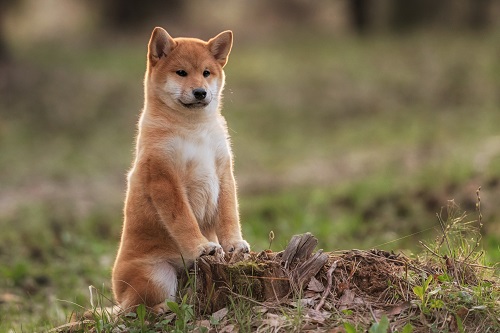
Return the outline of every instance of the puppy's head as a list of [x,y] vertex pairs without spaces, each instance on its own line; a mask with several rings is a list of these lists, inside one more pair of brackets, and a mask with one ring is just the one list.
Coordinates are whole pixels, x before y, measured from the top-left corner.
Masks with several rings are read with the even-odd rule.
[[146,93],[148,98],[154,98],[166,104],[169,108],[177,111],[186,112],[190,110],[217,110],[225,80],[223,68],[227,62],[233,39],[231,31],[224,31],[207,42],[193,38],[172,38],[163,28],[157,27],[153,31],[148,47],[148,63],[146,77]]

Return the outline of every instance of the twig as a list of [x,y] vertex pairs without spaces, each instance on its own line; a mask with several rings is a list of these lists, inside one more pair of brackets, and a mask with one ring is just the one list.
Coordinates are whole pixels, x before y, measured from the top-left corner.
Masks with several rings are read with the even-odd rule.
[[480,240],[482,239],[481,230],[483,225],[482,220],[483,217],[481,211],[481,202],[480,193],[481,187],[480,185],[476,192],[477,201],[476,202],[476,209],[478,213],[478,224],[479,222],[478,234],[474,248],[469,253],[464,260],[465,263],[480,245]]
[[445,224],[443,220],[442,219],[440,214],[436,214],[437,217],[441,228],[443,233],[443,237],[446,242],[448,249],[450,253],[451,256],[452,254],[452,249],[449,242],[448,237],[448,235],[444,224]]
[[[407,302],[408,300],[407,301],[407,296],[403,290],[401,283],[400,279],[399,281],[398,279],[398,283],[401,294],[400,294],[404,301]],[[407,285],[409,285],[408,282]]]
[[279,304],[279,300],[274,286],[273,281],[271,281],[270,284],[271,285],[274,296],[278,304]]
[[376,317],[371,305],[369,304],[368,303],[368,307],[372,316],[373,319],[378,325],[379,321]]
[[439,258],[442,259],[443,257],[431,249],[424,243],[421,241],[419,241],[420,245],[421,245],[427,250],[434,255]]
[[76,322],[71,322],[57,327],[49,330],[48,333],[56,333],[69,331],[67,329],[70,331],[73,331],[73,329],[80,329],[82,324],[83,325],[90,324],[95,324],[95,320],[84,320]]
[[321,309],[325,302],[325,300],[329,293],[331,289],[332,285],[332,275],[337,266],[338,260],[334,261],[331,266],[327,272],[327,285],[323,293],[319,303],[317,305],[315,309],[317,312]]

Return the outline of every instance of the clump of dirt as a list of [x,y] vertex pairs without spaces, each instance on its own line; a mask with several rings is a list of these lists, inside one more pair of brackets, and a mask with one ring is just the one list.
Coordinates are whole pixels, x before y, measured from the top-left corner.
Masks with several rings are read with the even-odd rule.
[[[484,309],[483,305],[474,306],[469,299],[468,304],[454,303],[446,304],[446,287],[440,279],[453,279],[458,262],[452,265],[450,259],[443,257],[440,270],[400,254],[378,250],[354,250],[326,253],[320,251],[312,253],[318,241],[310,233],[295,236],[284,251],[276,253],[269,251],[247,254],[240,258],[227,258],[203,257],[191,273],[196,276],[196,293],[198,308],[209,314],[227,310],[228,304],[233,303],[235,298],[242,298],[255,306],[261,314],[265,312],[268,319],[255,324],[255,328],[263,328],[264,323],[280,323],[281,327],[287,327],[286,320],[280,317],[287,308],[294,312],[299,305],[305,314],[302,328],[313,329],[328,327],[337,327],[343,332],[342,324],[349,320],[365,330],[385,317],[389,319],[392,331],[399,331],[410,322],[413,326],[413,332],[428,331],[430,326],[440,327],[454,333],[460,327],[477,327],[491,320],[471,312],[475,309]],[[477,275],[469,274],[467,279],[460,282],[465,288],[452,281],[449,285],[451,294],[468,295],[471,286],[476,286],[479,280]],[[277,326],[273,331],[281,331]],[[417,291],[422,287],[422,294]]]
[[358,290],[373,297],[377,297],[388,288],[388,282],[395,283],[401,278],[405,266],[409,260],[403,256],[379,250],[364,251],[356,250],[351,251],[347,251],[337,257],[340,262],[336,271],[342,271],[350,274],[340,283],[348,283]]
[[[192,273],[197,275],[197,293],[202,299],[200,308],[216,311],[227,305],[227,298],[233,295],[243,295],[260,302],[272,302],[280,304],[294,298],[300,293],[307,292],[312,279],[324,286],[318,289],[324,291],[328,282],[329,269],[334,268],[331,273],[329,290],[326,296],[335,304],[335,297],[345,294],[347,290],[357,296],[373,299],[379,299],[390,286],[405,284],[404,288],[408,288],[407,282],[404,281],[405,271],[409,264],[410,260],[404,256],[379,250],[364,251],[360,250],[352,250],[339,253],[325,253],[319,252],[317,256],[310,254],[288,265],[284,258],[285,251],[275,253],[268,251],[247,254],[243,260],[233,264],[215,257],[204,257],[198,263],[197,270]],[[319,261],[322,265],[310,265],[314,261]],[[299,236],[309,238],[314,236],[308,234]],[[294,255],[300,255],[302,248]]]
[[[152,332],[170,332],[173,324],[177,329],[181,323],[184,331],[196,331],[221,332],[255,331],[262,332],[317,331],[322,332],[425,332],[434,331],[459,332],[498,331],[500,327],[499,317],[500,287],[497,277],[489,281],[479,274],[482,268],[466,260],[453,259],[433,253],[433,259],[413,259],[401,254],[377,250],[353,250],[325,253],[321,250],[313,252],[318,242],[312,234],[295,235],[283,252],[266,251],[222,257],[218,256],[208,256],[200,258],[193,268],[183,277],[185,287],[181,293],[191,297],[184,296],[180,304],[171,308],[173,312],[148,318]],[[137,325],[136,313],[123,314],[113,319],[116,333],[133,332],[126,327]],[[91,320],[56,328],[53,332],[88,332],[79,328],[86,326],[97,327]]]

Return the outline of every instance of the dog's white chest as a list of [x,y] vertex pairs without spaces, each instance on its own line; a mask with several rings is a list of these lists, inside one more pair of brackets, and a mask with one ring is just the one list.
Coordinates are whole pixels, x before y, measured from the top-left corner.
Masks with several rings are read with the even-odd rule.
[[170,142],[169,151],[173,162],[180,176],[182,184],[185,190],[192,209],[199,223],[209,222],[214,216],[217,208],[220,186],[219,173],[217,169],[220,160],[229,156],[229,148],[223,133],[211,132],[207,130],[203,130],[192,136],[176,137]]

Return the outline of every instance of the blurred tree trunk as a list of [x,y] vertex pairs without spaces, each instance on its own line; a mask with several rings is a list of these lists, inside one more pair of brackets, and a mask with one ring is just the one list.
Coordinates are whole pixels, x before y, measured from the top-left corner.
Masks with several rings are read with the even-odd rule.
[[439,21],[446,9],[450,5],[449,0],[433,1],[435,0],[407,0],[403,1],[393,0],[392,24],[393,28],[399,31],[411,30],[418,27],[432,24]]
[[492,17],[493,0],[476,0],[471,2],[469,6],[470,11],[469,22],[470,27],[474,29],[482,29],[487,28],[491,25],[493,20],[497,19],[499,18]]
[[10,55],[8,51],[8,50],[3,33],[2,32],[0,28],[0,64],[8,62],[9,58],[10,60]]
[[262,2],[261,3],[262,8],[269,6],[270,10],[275,13],[277,19],[283,19],[293,24],[310,24],[312,20],[314,12],[315,7],[310,5],[309,1],[295,0],[274,0],[276,1]]
[[7,9],[15,2],[11,0],[0,0],[0,64],[8,62],[10,59],[10,53],[8,49],[8,47],[5,36],[4,27],[3,29],[4,25],[5,16],[7,12]]
[[133,29],[139,27],[147,22],[160,17],[164,20],[166,18],[176,18],[182,14],[184,7],[184,2],[181,0],[153,0],[145,1],[123,0],[108,0],[106,1],[98,2],[101,6],[106,25],[113,29]]
[[368,32],[371,28],[372,15],[372,11],[373,5],[372,0],[350,0],[348,2],[352,25],[355,31],[359,33],[364,33]]
[[499,15],[495,10],[495,0],[403,0],[346,0],[348,5],[348,12],[351,24],[354,30],[359,33],[368,33],[374,30],[388,30],[396,32],[406,31],[427,26],[448,29],[481,29],[488,28],[497,20]]

